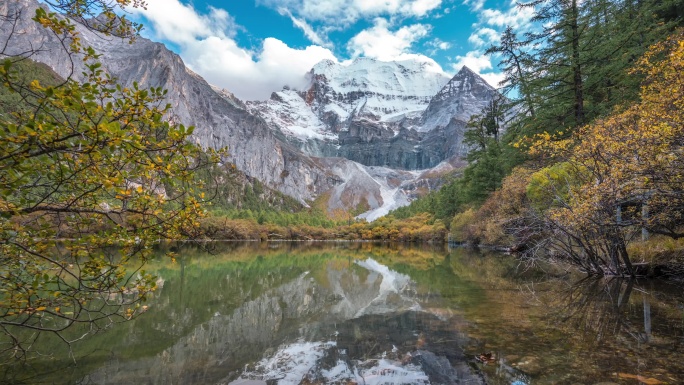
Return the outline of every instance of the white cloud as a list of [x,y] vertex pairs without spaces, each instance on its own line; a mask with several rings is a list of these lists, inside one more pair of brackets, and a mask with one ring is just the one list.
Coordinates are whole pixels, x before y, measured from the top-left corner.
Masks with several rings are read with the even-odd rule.
[[[348,5],[352,6],[356,12],[366,15],[375,15],[380,14],[385,12],[390,13],[397,13],[401,5],[401,0],[352,0]],[[304,1],[305,4],[308,1]]]
[[438,38],[435,38],[430,41],[425,45],[431,48],[428,52],[428,54],[432,56],[436,55],[439,51],[444,51],[450,49],[452,46],[452,44],[448,42],[442,40]]
[[492,87],[497,88],[501,87],[500,83],[503,81],[504,77],[504,73],[494,73],[490,72],[490,73],[479,74],[486,82],[492,86]]
[[422,24],[416,24],[404,26],[395,31],[389,31],[389,22],[385,19],[377,17],[374,21],[374,26],[360,32],[351,39],[348,44],[348,48],[353,57],[364,56],[384,61],[399,60],[406,57],[410,48],[415,42],[428,36],[431,26]]
[[288,9],[291,13],[309,21],[320,21],[330,25],[347,25],[355,22],[360,19],[365,19],[384,16],[423,17],[432,11],[439,8],[444,0],[258,0],[257,3],[265,5],[275,9],[283,8]]
[[473,31],[468,39],[469,43],[477,49],[480,49],[490,45],[499,43],[501,34],[506,27],[511,27],[516,33],[521,34],[533,30],[535,26],[532,20],[535,13],[534,7],[519,7],[517,0],[511,0],[506,7],[499,9],[484,9],[484,0],[464,0],[463,4],[470,6],[473,11],[477,13],[478,18],[478,22],[473,25]]
[[238,47],[234,41],[215,37],[211,37],[186,46],[182,54],[189,67],[201,75],[210,83],[228,90],[240,98],[248,100],[262,100],[268,98],[273,91],[279,90],[286,85],[296,89],[301,89],[307,85],[307,81],[304,75],[317,63],[324,59],[337,60],[329,50],[318,46],[310,46],[305,49],[301,50],[291,48],[278,39],[270,38],[265,39],[261,50],[254,58],[251,53]]
[[192,6],[183,5],[177,0],[147,0],[147,10],[138,9],[133,11],[147,18],[146,24],[157,38],[174,44],[179,47],[180,54],[187,66],[202,76],[211,84],[227,89],[242,99],[251,100],[268,98],[272,91],[280,90],[285,84],[297,89],[306,86],[305,74],[317,63],[324,59],[337,60],[331,51],[325,48],[313,45],[303,49],[293,49],[278,39],[272,38],[265,39],[259,53],[240,48],[233,38],[236,27],[227,12],[210,7],[208,14],[200,14]]
[[484,27],[476,30],[472,33],[468,39],[469,42],[478,48],[491,45],[500,42],[500,33],[490,28]]
[[417,0],[405,6],[411,8],[409,14],[420,17],[425,15],[434,9],[438,8],[441,4],[442,0]]
[[176,0],[167,1],[157,0],[147,1],[147,6],[145,10],[141,8],[132,8],[131,12],[135,14],[141,13],[149,20],[156,38],[182,43],[190,42],[199,37],[204,38],[217,35],[221,37],[227,37],[235,34],[235,22],[225,10],[210,7],[208,15],[200,15],[190,6],[185,5]]
[[505,11],[490,9],[483,9],[480,14],[481,21],[490,26],[503,27],[510,26],[514,29],[519,30],[528,28],[531,24],[531,20],[535,12],[533,7],[525,7],[521,8],[514,6]]
[[351,5],[356,12],[361,17],[366,17],[384,14],[393,15],[398,14],[408,16],[413,16],[420,17],[425,15],[432,10],[438,8],[441,4],[443,0],[352,0]]
[[296,18],[290,11],[282,7],[278,9],[279,13],[284,16],[288,16],[292,21],[294,26],[302,30],[307,38],[313,43],[318,45],[325,46],[331,46],[331,43],[322,38],[304,19]]
[[464,0],[462,4],[469,6],[471,10],[476,11],[478,11],[482,9],[484,5],[486,0]]
[[479,73],[483,70],[491,70],[493,67],[490,58],[479,51],[470,51],[464,56],[457,56],[455,65],[453,63],[453,67],[457,72],[464,65],[476,72]]

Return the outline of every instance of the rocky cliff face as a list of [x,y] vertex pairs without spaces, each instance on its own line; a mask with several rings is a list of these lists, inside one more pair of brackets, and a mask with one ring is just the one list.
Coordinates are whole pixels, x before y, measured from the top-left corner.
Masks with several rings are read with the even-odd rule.
[[248,109],[266,120],[273,131],[279,133],[287,142],[312,156],[339,156],[365,165],[414,170],[430,168],[453,156],[463,157],[467,151],[462,142],[466,124],[472,114],[477,114],[496,95],[496,91],[466,66],[450,80],[430,63],[413,61],[397,62],[382,62],[365,58],[356,60],[347,66],[327,61],[320,62],[310,72],[311,85],[304,91],[285,90],[273,94],[269,101],[248,103]]
[[425,111],[423,111],[420,121],[416,128],[420,131],[430,131],[436,128],[445,127],[453,120],[467,122],[473,114],[479,113],[496,95],[496,90],[488,84],[482,78],[467,67],[464,66],[431,100]]
[[[451,156],[464,154],[460,142],[465,124],[463,119],[478,108],[493,91],[484,81],[465,68],[451,82],[433,63],[412,61],[387,63],[368,59],[359,59],[346,66],[327,61],[317,64],[310,73],[311,86],[305,91],[284,90],[274,93],[269,101],[245,104],[226,91],[212,87],[198,75],[186,68],[180,57],[161,44],[140,37],[133,43],[95,33],[78,26],[83,45],[92,46],[101,56],[102,69],[129,87],[135,80],[142,87],[159,87],[168,90],[167,101],[172,107],[171,120],[196,127],[192,139],[204,147],[228,147],[230,161],[240,170],[270,187],[306,202],[327,193],[329,209],[366,207],[365,218],[372,219],[412,200],[411,186],[425,184],[425,173],[401,170],[430,169]],[[34,60],[47,64],[62,77],[80,79],[85,68],[80,58],[68,55],[59,38],[30,19],[39,5],[36,0],[0,0],[0,15],[17,15],[16,23],[12,18],[0,18],[0,45],[5,47],[3,55],[25,55],[30,51]],[[447,162],[445,167],[453,169],[454,162]]]
[[[280,140],[261,118],[255,116],[245,109],[243,104],[227,92],[218,92],[199,76],[186,68],[179,56],[167,49],[164,45],[140,38],[132,44],[113,37],[106,37],[81,27],[78,28],[83,44],[91,46],[101,55],[102,68],[125,85],[131,85],[135,80],[143,87],[161,87],[168,90],[168,102],[172,105],[173,120],[196,127],[192,139],[206,147],[227,147],[229,151],[229,161],[235,163],[238,169],[270,186],[303,201],[310,200],[334,186],[335,180],[313,160]],[[30,19],[38,6],[37,2],[30,0],[0,1],[0,15],[20,15],[16,24],[6,20],[0,24],[0,36],[3,44],[7,41],[5,55],[22,55],[29,49],[35,50],[32,59],[47,64],[63,77],[81,78],[84,67],[79,57],[71,57],[63,50],[59,38]]]

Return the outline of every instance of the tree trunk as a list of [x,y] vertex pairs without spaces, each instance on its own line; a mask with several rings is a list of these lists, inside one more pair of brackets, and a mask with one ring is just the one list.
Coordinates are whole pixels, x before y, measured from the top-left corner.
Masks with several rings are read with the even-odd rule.
[[580,126],[584,124],[584,106],[583,83],[580,56],[580,41],[578,20],[579,14],[577,0],[573,0],[571,4],[571,23],[572,55],[573,82],[574,92],[574,112],[577,126]]

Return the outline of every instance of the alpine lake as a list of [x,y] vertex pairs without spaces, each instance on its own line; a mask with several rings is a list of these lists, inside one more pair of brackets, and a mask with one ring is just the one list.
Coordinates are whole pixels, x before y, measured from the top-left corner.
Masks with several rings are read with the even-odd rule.
[[46,341],[44,356],[2,369],[8,383],[47,384],[215,384],[238,385],[305,384],[486,384],[526,385],[547,384],[684,384],[684,295],[681,282],[616,279],[589,279],[559,265],[531,264],[501,253],[440,246],[413,246],[356,242],[317,242],[227,243],[179,247],[175,262],[160,253],[145,269],[158,277],[158,288],[145,304],[149,310],[134,319],[85,338],[71,347]]

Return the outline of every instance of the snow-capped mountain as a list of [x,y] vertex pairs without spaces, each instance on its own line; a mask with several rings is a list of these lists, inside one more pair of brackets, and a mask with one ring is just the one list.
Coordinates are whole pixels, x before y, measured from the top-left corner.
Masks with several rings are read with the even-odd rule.
[[467,67],[465,66],[431,99],[429,104],[422,114],[420,124],[416,127],[420,131],[430,131],[439,127],[446,127],[453,120],[467,122],[473,114],[478,114],[496,95],[497,91],[492,87],[481,77]]
[[326,60],[316,65],[309,74],[312,84],[303,96],[314,112],[327,123],[337,123],[339,127],[331,127],[341,130],[347,128],[344,123],[356,117],[364,117],[381,122],[397,122],[408,116],[419,114],[425,109],[432,98],[449,80],[448,76],[441,71],[435,64],[427,61],[411,60],[392,62],[384,62],[368,58],[357,58],[351,64],[345,65]]
[[[140,37],[133,43],[95,33],[78,25],[80,40],[101,54],[102,69],[126,87],[136,82],[142,87],[160,87],[167,90],[167,101],[172,107],[172,119],[195,128],[192,139],[205,147],[228,147],[230,162],[247,175],[305,203],[326,195],[329,210],[366,208],[363,218],[373,219],[385,214],[391,209],[406,204],[422,191],[435,187],[434,180],[463,165],[458,159],[467,151],[461,144],[466,120],[494,95],[494,90],[470,70],[464,69],[451,80],[431,61],[382,62],[370,59],[358,59],[346,65],[325,61],[318,64],[309,72],[310,84],[307,89],[298,91],[287,89],[277,92],[267,102],[243,103],[228,91],[215,88],[185,66],[181,58],[161,44]],[[0,43],[5,45],[5,55],[21,55],[29,47],[40,47],[31,58],[47,65],[62,77],[79,80],[85,64],[77,57],[69,57],[58,37],[43,28],[30,18],[41,5],[35,0],[0,0],[0,14],[20,16],[16,21],[0,19]]]
[[327,60],[316,65],[309,73],[310,87],[302,91],[287,89],[274,93],[269,101],[248,103],[248,107],[251,112],[262,117],[282,138],[308,155],[326,157],[343,157],[368,166],[378,166],[411,170],[430,168],[453,156],[464,156],[468,149],[461,145],[466,122],[495,97],[497,91],[471,70],[464,66],[451,80],[431,62],[412,60],[397,62],[385,62],[361,57],[346,65]]

